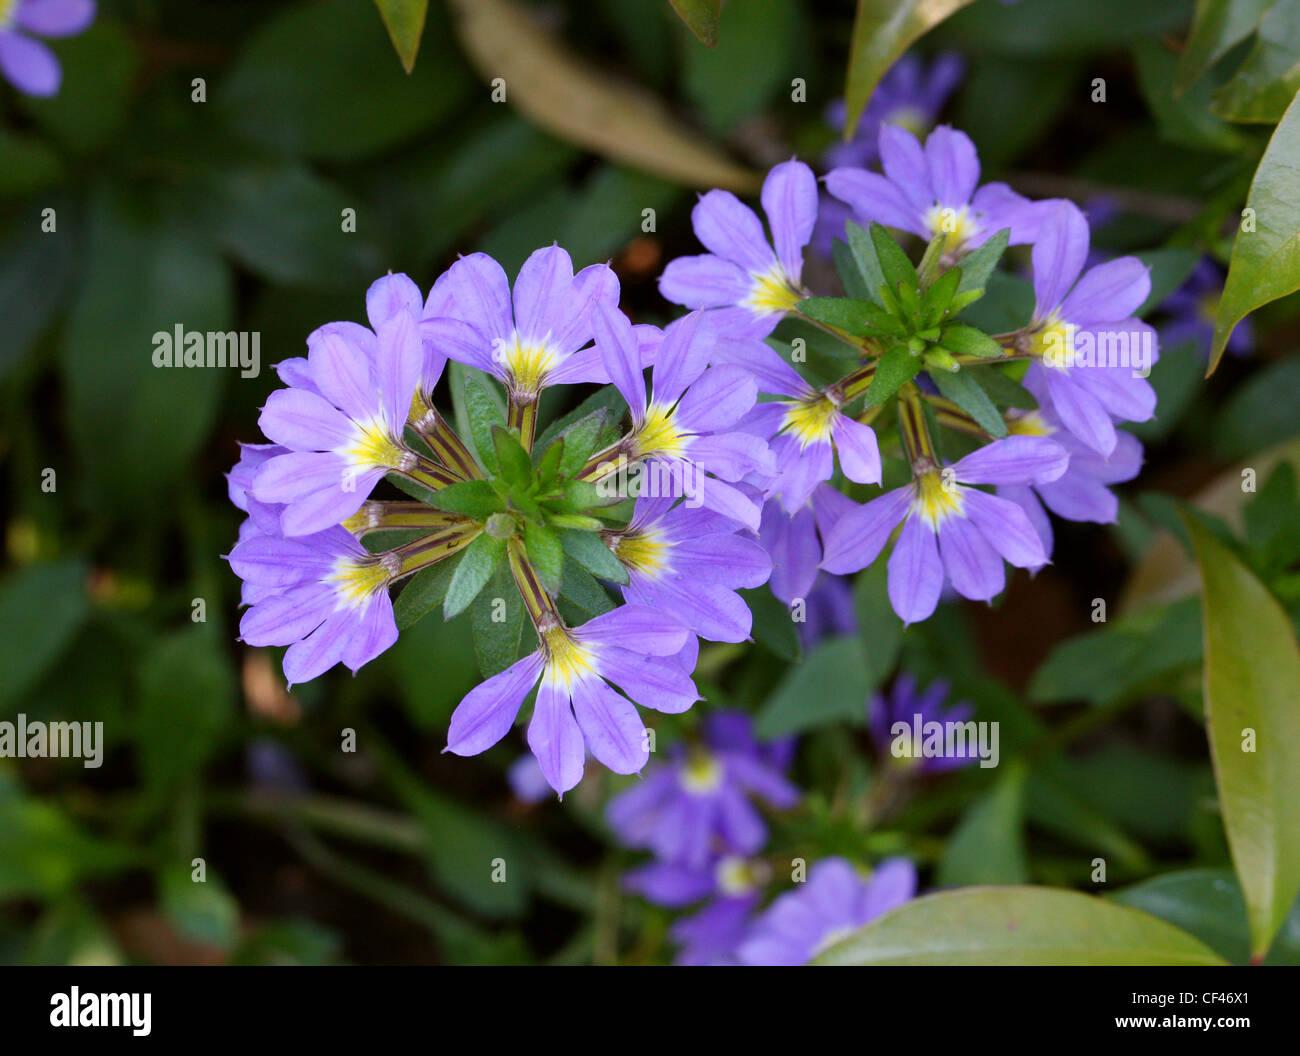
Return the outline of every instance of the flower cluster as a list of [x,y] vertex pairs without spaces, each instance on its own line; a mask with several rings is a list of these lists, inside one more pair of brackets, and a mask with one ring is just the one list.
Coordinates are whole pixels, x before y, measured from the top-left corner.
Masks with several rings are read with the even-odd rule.
[[[849,297],[817,297],[803,285],[803,259],[819,217],[819,189],[811,168],[796,159],[775,165],[761,187],[764,219],[728,191],[709,191],[693,209],[694,231],[708,253],[670,261],[659,283],[664,296],[689,311],[665,327],[635,325],[620,308],[619,278],[603,263],[575,272],[567,252],[554,245],[531,254],[512,283],[499,263],[480,252],[460,258],[424,292],[406,275],[384,276],[366,294],[367,323],[329,322],[307,337],[307,355],[277,365],[284,387],[270,395],[259,419],[268,443],[245,446],[230,479],[231,498],[248,516],[228,560],[243,582],[242,639],[255,646],[282,646],[289,681],[312,679],[339,662],[355,671],[395,642],[399,623],[440,607],[448,620],[469,609],[486,680],[463,699],[450,720],[447,751],[475,756],[501,741],[525,713],[526,738],[546,786],[561,794],[580,782],[589,756],[620,775],[642,771],[654,748],[641,710],[680,714],[700,699],[693,677],[701,642],[746,642],[754,620],[742,592],[764,585],[792,608],[822,583],[826,623],[846,625],[843,577],[886,557],[889,601],[904,624],[928,619],[946,593],[988,602],[1005,589],[1007,564],[1033,572],[1049,562],[1054,538],[1047,512],[1069,520],[1113,522],[1118,505],[1109,488],[1139,472],[1141,445],[1116,425],[1153,416],[1154,331],[1135,316],[1151,291],[1146,268],[1132,256],[1090,266],[1086,216],[1069,201],[1030,201],[1001,184],[980,184],[980,160],[966,135],[942,125],[921,139],[896,121],[880,121],[876,141],[882,173],[842,164],[826,176],[826,189],[852,212],[834,256]],[[761,846],[763,827],[746,794],[783,806],[796,794],[734,718],[715,717],[701,750],[675,757],[615,804],[610,817],[629,843],[654,850],[661,862],[638,883],[679,881],[697,892]],[[1025,245],[1032,268],[1032,310],[1013,331],[989,334],[978,321],[991,274],[1010,245]],[[537,433],[543,392],[576,384],[605,386],[585,406]],[[810,334],[839,345],[841,376],[828,381],[794,351]],[[451,417],[437,392],[445,374],[456,374]],[[889,229],[924,243],[912,255]]]

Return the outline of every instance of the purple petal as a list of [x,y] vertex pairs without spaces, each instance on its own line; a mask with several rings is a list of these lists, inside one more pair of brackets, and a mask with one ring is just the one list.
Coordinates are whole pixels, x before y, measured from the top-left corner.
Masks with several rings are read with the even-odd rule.
[[761,340],[745,338],[720,338],[715,343],[711,361],[713,366],[736,366],[746,369],[754,376],[760,392],[795,397],[811,394],[812,388],[777,351]]
[[1036,299],[1035,318],[1045,319],[1058,308],[1078,277],[1087,257],[1089,246],[1088,225],[1083,213],[1071,202],[1060,200],[1046,213],[1032,251],[1033,281]]
[[761,223],[753,211],[728,191],[712,190],[702,196],[691,212],[694,230],[701,243],[713,254],[735,263],[748,272],[766,272],[777,260],[766,240]]
[[503,269],[494,259],[482,253],[473,253],[455,262],[445,275],[447,285],[446,296],[454,301],[457,316],[472,325],[486,337],[489,349],[496,342],[506,342],[511,339],[513,330],[509,282]]
[[688,635],[686,628],[669,616],[638,605],[625,605],[593,618],[575,632],[582,638],[602,646],[606,645],[633,651],[648,656],[669,656],[680,650]]
[[289,645],[303,638],[317,628],[333,611],[337,602],[337,594],[333,588],[324,583],[310,583],[260,601],[242,615],[240,623],[240,637],[247,644],[260,647]]
[[1095,478],[1078,473],[1070,473],[1058,481],[1039,486],[1038,490],[1042,501],[1052,512],[1066,520],[1099,523],[1115,523],[1118,517],[1118,499],[1106,486]]
[[760,438],[744,432],[731,432],[698,437],[690,441],[689,458],[709,472],[726,481],[740,481],[752,474],[766,475],[773,471],[774,465],[767,443]]
[[14,13],[16,24],[31,32],[47,37],[58,38],[79,34],[89,26],[95,17],[96,7],[94,0],[18,0],[17,9]]
[[550,677],[544,677],[537,694],[533,714],[527,733],[527,743],[535,756],[548,783],[561,795],[578,784],[582,777],[585,757],[582,732],[574,718],[568,694],[558,687]]
[[988,601],[1001,592],[1005,585],[1005,574],[1001,557],[984,539],[980,531],[973,523],[963,516],[951,516],[942,521],[938,534],[940,554],[948,577],[959,594],[970,600]]
[[764,508],[760,536],[763,545],[772,558],[772,574],[770,583],[773,594],[788,606],[797,598],[806,598],[813,587],[821,554],[812,509],[802,509],[791,517],[784,513],[776,503],[770,503]]
[[310,681],[340,662],[356,623],[355,614],[350,610],[337,610],[308,637],[291,645],[284,655],[283,668],[289,686]]
[[1103,455],[1109,455],[1117,443],[1115,428],[1108,413],[1099,400],[1072,376],[1061,370],[1035,364],[1031,371],[1036,368],[1043,372],[1054,411],[1061,422],[1071,433],[1085,444]]
[[1085,327],[1131,318],[1145,301],[1150,293],[1151,283],[1149,269],[1140,259],[1130,256],[1109,261],[1091,268],[1085,272],[1061,304],[1061,318]]
[[757,385],[749,372],[740,367],[722,366],[707,369],[690,386],[681,398],[673,418],[684,429],[693,433],[706,433],[724,430],[733,425],[753,407],[757,398]]
[[841,468],[846,476],[853,482],[866,484],[880,484],[882,469],[876,436],[872,428],[846,415],[837,413],[832,424],[832,434],[838,455]]
[[835,169],[824,178],[830,195],[850,205],[859,220],[879,223],[885,226],[909,231],[923,237],[928,237],[928,232],[919,215],[898,187],[883,176],[858,169]]
[[386,589],[379,591],[372,596],[358,625],[351,634],[342,654],[342,662],[354,673],[371,660],[389,648],[396,642],[398,635],[391,599]]
[[723,515],[750,530],[755,532],[759,529],[761,512],[759,505],[744,492],[734,486],[711,476],[702,482],[700,498],[704,506]]
[[624,694],[639,705],[665,713],[676,714],[687,710],[699,699],[699,694],[691,678],[669,660],[656,659],[613,646],[605,646],[600,657],[600,675],[618,686]]
[[462,320],[449,317],[425,318],[417,327],[422,341],[432,354],[452,359],[498,377],[502,374],[502,367],[495,357],[493,345],[487,336],[473,325]]
[[948,126],[938,126],[929,134],[925,146],[926,159],[930,174],[930,183],[935,199],[940,205],[957,208],[969,203],[979,181],[980,167],[975,147],[967,135]]
[[319,331],[309,339],[309,369],[316,391],[354,421],[364,421],[373,416],[378,406],[370,362],[363,351],[346,340],[338,331]]
[[9,31],[0,31],[0,70],[18,89],[26,94],[39,97],[48,97],[57,94],[61,83],[61,68],[54,54],[45,44],[21,34]]
[[980,531],[986,541],[1008,562],[1017,567],[1036,569],[1047,563],[1048,557],[1041,538],[1022,508],[1008,499],[970,489],[963,495],[967,519]]
[[563,311],[565,317],[558,319],[551,341],[552,346],[563,355],[567,356],[592,340],[591,313],[596,304],[616,306],[620,298],[620,287],[618,279],[612,268],[603,263],[591,265],[581,270],[573,279]]
[[299,497],[286,506],[281,515],[280,530],[287,536],[309,535],[336,526],[358,511],[384,473],[381,468],[354,476],[349,468],[345,475],[346,486],[337,482],[333,485]]
[[645,420],[646,404],[646,387],[641,365],[639,345],[629,320],[617,306],[597,304],[592,314],[592,328],[608,376],[629,406],[634,426],[638,426]]
[[906,514],[912,498],[911,488],[899,488],[885,494],[841,517],[826,540],[821,567],[836,574],[855,572],[872,563],[884,547],[894,529]]
[[990,443],[961,459],[951,467],[953,475],[957,481],[968,484],[1010,485],[1039,483],[1059,478],[1065,471],[1069,463],[1069,453],[1060,445],[1045,437],[1011,436]]
[[724,842],[731,851],[746,855],[755,853],[761,849],[766,841],[767,831],[760,815],[738,788],[725,783],[718,793],[719,825]]
[[[1021,508],[1032,525],[1042,544],[1044,554],[1050,555],[1053,547],[1054,539],[1050,520],[1034,489],[1028,486],[1004,486],[998,488],[998,496],[1014,503]],[[1050,487],[1054,485],[1044,485]]]
[[417,320],[422,317],[424,299],[415,283],[406,274],[389,274],[375,281],[368,289],[366,295],[366,305],[367,315],[371,328],[377,332],[381,325],[399,313],[407,313]]
[[704,313],[694,312],[666,326],[658,350],[652,378],[652,391],[655,402],[667,406],[676,402],[704,371],[708,364],[713,341],[711,333],[703,325]]
[[772,234],[778,258],[787,276],[796,283],[800,281],[803,259],[803,250],[810,240],[816,222],[818,194],[816,180],[809,166],[795,159],[773,166],[765,179],[761,194],[761,200]]
[[923,621],[933,613],[938,603],[943,584],[943,569],[935,534],[918,515],[906,519],[898,541],[888,563],[888,591],[892,606],[899,617],[907,624]]
[[424,351],[414,315],[403,312],[394,316],[380,326],[378,333],[378,349],[374,372],[390,436],[400,441],[410,410],[413,397],[424,367]]
[[771,572],[772,561],[762,546],[752,539],[733,534],[719,533],[681,540],[673,547],[672,562],[674,570],[685,572],[693,582],[720,582],[732,587],[755,588],[766,582]]
[[271,503],[290,502],[307,494],[326,488],[339,486],[349,470],[342,457],[332,453],[294,452],[272,458],[257,471],[251,489],[252,496],[261,501]]
[[515,663],[469,692],[461,701],[451,716],[447,750],[462,756],[476,755],[495,745],[510,729],[525,697],[537,682],[543,667],[542,653],[534,652]]
[[924,212],[935,202],[936,197],[931,185],[929,167],[921,144],[913,133],[897,125],[887,124],[881,126],[879,133],[879,148],[882,164],[886,177],[898,188],[909,203],[913,212]]
[[913,898],[917,888],[917,873],[914,865],[906,859],[896,858],[879,863],[868,882],[864,908],[866,922],[879,917]]
[[242,579],[264,585],[284,587],[310,579],[321,579],[332,567],[336,559],[334,555],[301,541],[258,535],[236,544],[229,556],[229,562],[233,571]]
[[659,279],[659,292],[668,301],[692,309],[708,309],[740,304],[749,296],[752,282],[743,269],[734,263],[712,254],[678,257],[668,263]]
[[629,774],[639,772],[649,759],[648,741],[644,724],[634,706],[598,678],[578,678],[573,685],[573,708],[587,746],[595,758],[616,774]]
[[[263,433],[274,442],[296,451],[329,451],[349,446],[355,438],[355,429],[351,421],[323,398],[310,392],[294,389],[272,391],[259,417],[259,425]],[[270,501],[269,497],[258,495]]]
[[552,338],[568,320],[567,313],[574,276],[571,259],[566,251],[555,245],[537,250],[523,263],[515,282],[513,296],[515,329],[522,339],[539,342]]

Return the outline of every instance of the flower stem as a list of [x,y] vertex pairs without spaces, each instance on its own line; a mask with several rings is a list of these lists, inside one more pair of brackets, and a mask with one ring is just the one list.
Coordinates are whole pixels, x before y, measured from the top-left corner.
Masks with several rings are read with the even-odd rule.
[[512,395],[508,404],[507,423],[510,428],[518,430],[520,444],[526,452],[531,452],[534,442],[537,417],[537,400],[535,396],[522,402]]

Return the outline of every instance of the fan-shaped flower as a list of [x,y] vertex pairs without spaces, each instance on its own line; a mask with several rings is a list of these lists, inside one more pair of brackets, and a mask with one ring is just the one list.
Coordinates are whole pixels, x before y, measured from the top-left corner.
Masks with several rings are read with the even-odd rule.
[[20,91],[31,96],[44,97],[56,95],[61,85],[62,71],[58,60],[50,49],[35,37],[58,38],[69,37],[83,32],[93,21],[96,11],[95,0],[0,0],[0,71]]
[[1018,567],[1038,569],[1049,557],[1023,510],[1017,504],[968,486],[1032,484],[1058,479],[1065,471],[1069,459],[1064,449],[1044,438],[1018,436],[990,443],[941,471],[937,466],[922,469],[908,486],[891,491],[840,518],[827,541],[821,566],[831,572],[848,573],[865,567],[877,557],[900,521],[904,525],[888,564],[888,591],[894,611],[908,624],[929,618],[937,605],[946,575],[959,594],[971,600],[991,600],[1005,585],[1004,560]]

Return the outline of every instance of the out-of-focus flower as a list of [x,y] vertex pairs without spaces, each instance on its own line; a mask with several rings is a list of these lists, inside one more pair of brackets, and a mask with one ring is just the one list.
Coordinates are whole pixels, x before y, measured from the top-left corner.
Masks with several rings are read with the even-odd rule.
[[771,233],[770,243],[757,214],[728,191],[712,190],[702,196],[691,214],[695,233],[709,253],[678,258],[668,264],[660,280],[660,291],[667,300],[693,309],[709,309],[709,325],[721,333],[766,337],[805,294],[802,287],[803,251],[811,239],[817,215],[818,199],[816,180],[810,167],[794,159],[771,168],[763,184],[761,199]]
[[905,859],[885,860],[865,879],[845,858],[825,858],[811,868],[806,882],[793,891],[781,895],[757,918],[748,936],[740,945],[736,955],[742,964],[769,966],[803,965],[857,929],[913,898],[917,882],[915,867]]
[[761,849],[767,838],[766,825],[748,797],[755,796],[775,808],[789,808],[799,800],[799,791],[782,774],[788,761],[789,744],[762,745],[754,737],[751,718],[741,713],[718,712],[705,721],[703,744],[674,753],[668,760],[652,769],[642,782],[611,800],[606,817],[619,840],[627,846],[652,850],[662,861],[699,868],[716,855],[751,855]]
[[1064,449],[1046,438],[1019,436],[992,442],[941,471],[937,466],[921,471],[910,485],[890,492],[840,517],[827,542],[821,567],[842,574],[859,570],[875,560],[900,522],[904,525],[888,564],[888,590],[893,609],[906,624],[927,619],[936,607],[946,577],[964,598],[988,601],[1001,592],[1005,584],[1004,560],[1020,568],[1038,569],[1049,557],[1024,511],[1014,503],[968,485],[1023,485],[1055,480],[1064,473],[1069,459]]
[[[1161,344],[1167,348],[1186,343],[1192,343],[1203,357],[1207,357],[1213,340],[1218,302],[1223,290],[1224,271],[1209,257],[1200,260],[1186,282],[1163,302],[1161,308],[1170,316],[1160,329]],[[1250,318],[1246,317],[1239,322],[1229,338],[1226,348],[1231,355],[1248,356],[1254,348],[1254,330]]]
[[20,91],[30,96],[47,97],[58,93],[62,79],[62,69],[53,52],[35,37],[56,38],[69,37],[83,32],[93,21],[96,11],[95,0],[0,0],[0,72]]
[[891,692],[874,694],[867,706],[870,736],[878,751],[900,764],[909,766],[922,773],[940,772],[968,765],[978,759],[978,755],[967,748],[955,748],[952,755],[893,756],[891,746],[895,739],[893,732],[894,723],[905,723],[909,729],[924,728],[926,723],[966,722],[974,712],[969,703],[963,702],[947,705],[951,683],[939,678],[923,690],[918,689],[915,677],[904,671],[896,679]]

